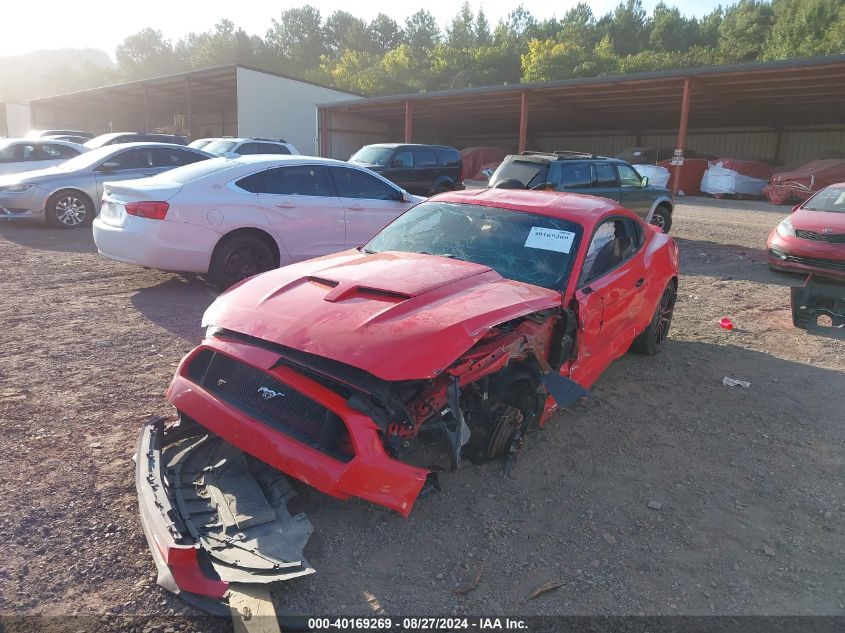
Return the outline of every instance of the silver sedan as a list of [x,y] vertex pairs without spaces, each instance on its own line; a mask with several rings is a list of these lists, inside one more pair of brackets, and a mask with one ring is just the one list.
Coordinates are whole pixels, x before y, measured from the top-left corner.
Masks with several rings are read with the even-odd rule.
[[91,151],[69,160],[56,167],[0,178],[0,218],[44,217],[48,225],[58,228],[73,228],[91,225],[100,208],[104,183],[112,181],[122,181],[152,176],[176,167],[211,158],[209,153],[179,145],[158,143],[130,143],[119,145],[112,145]]

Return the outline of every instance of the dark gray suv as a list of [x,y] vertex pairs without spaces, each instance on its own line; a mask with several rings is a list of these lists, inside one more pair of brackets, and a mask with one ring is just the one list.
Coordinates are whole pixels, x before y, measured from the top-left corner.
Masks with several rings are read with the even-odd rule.
[[366,167],[388,179],[414,195],[429,196],[444,192],[463,189],[462,176],[462,163],[460,152],[452,147],[436,145],[387,143],[364,146],[349,159],[350,163]]
[[672,195],[668,189],[648,184],[648,179],[641,176],[634,167],[622,160],[575,152],[556,152],[552,153],[525,152],[521,155],[508,155],[491,177],[488,186],[496,188],[550,189],[575,193],[599,196],[612,199],[668,233],[671,227],[673,206]]

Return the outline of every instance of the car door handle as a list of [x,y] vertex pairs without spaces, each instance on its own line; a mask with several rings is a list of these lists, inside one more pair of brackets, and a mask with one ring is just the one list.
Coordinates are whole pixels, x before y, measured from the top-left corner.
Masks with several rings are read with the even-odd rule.
[[364,210],[365,206],[358,204],[353,204],[355,205],[351,205],[347,206],[348,209],[353,210]]
[[639,288],[642,287],[645,282],[645,278],[641,278],[637,280],[635,284],[635,287]]
[[276,208],[285,209],[290,209],[295,207],[295,204],[292,202],[284,202],[282,203],[278,203],[274,205]]
[[146,176],[154,176],[158,174],[157,170],[152,172],[143,172],[143,175]]

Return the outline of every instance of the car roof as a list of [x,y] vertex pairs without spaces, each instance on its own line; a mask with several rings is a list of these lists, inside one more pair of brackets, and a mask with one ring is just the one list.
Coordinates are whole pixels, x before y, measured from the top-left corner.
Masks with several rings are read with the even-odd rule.
[[471,189],[440,194],[433,199],[437,201],[488,206],[510,210],[522,211],[575,222],[581,225],[588,230],[605,216],[611,213],[633,218],[638,217],[633,213],[612,200],[601,197],[554,191],[536,191],[513,189],[490,189]]
[[160,149],[164,148],[179,149],[202,154],[213,158],[213,155],[200,149],[187,147],[189,146],[173,143],[167,143],[147,141],[145,142],[137,142],[121,143],[106,145],[94,149],[104,149],[109,148],[115,150],[133,148],[139,148]]
[[[367,171],[366,169],[344,161],[334,159],[303,155],[261,154],[251,154],[236,157],[238,158],[227,158],[223,159],[239,164],[250,165],[272,164],[282,162],[294,164],[313,163],[342,166]],[[194,151],[204,151],[200,149]]]
[[449,146],[437,144],[415,143],[377,143],[368,145],[365,147],[377,147],[391,149],[399,147],[414,147],[431,148],[448,149],[457,151],[456,148]]
[[196,140],[204,140],[232,142],[236,143],[255,142],[262,142],[280,144],[288,144],[288,142],[284,140],[261,137],[209,137]]
[[550,152],[528,152],[530,153],[512,154],[506,156],[505,160],[528,162],[545,163],[553,161],[588,161],[593,160],[611,163],[622,163],[627,164],[624,160],[616,158],[586,153],[570,152],[562,152],[558,153]]

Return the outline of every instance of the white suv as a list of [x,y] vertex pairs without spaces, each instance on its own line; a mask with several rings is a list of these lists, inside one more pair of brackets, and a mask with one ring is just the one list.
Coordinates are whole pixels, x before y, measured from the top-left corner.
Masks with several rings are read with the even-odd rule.
[[205,151],[218,156],[232,158],[245,155],[265,154],[288,155],[299,155],[300,153],[293,145],[281,139],[257,138],[224,138],[200,139],[190,145],[195,147],[199,146]]

